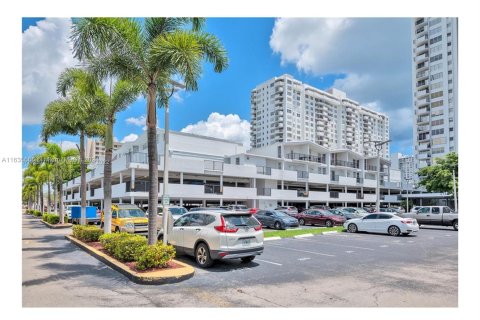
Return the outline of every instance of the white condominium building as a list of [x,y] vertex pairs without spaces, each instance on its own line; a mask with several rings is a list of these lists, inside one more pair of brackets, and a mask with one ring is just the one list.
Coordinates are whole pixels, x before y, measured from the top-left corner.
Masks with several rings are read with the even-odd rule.
[[432,165],[435,158],[442,157],[446,154],[453,151],[458,152],[458,96],[457,65],[458,61],[457,54],[457,18],[434,18],[421,17],[412,19],[413,59],[412,63],[414,120],[414,144],[415,170]]
[[[335,149],[347,149],[364,156],[376,156],[377,152],[373,143],[367,141],[384,141],[389,139],[389,118],[384,114],[373,111],[362,106],[357,102],[347,98],[344,92],[334,89],[323,91],[295,79],[289,75],[285,74],[262,83],[251,92],[251,144],[253,148],[265,147],[279,142],[310,141],[326,148]],[[389,155],[389,144],[383,146],[379,156],[387,159]]]
[[[307,208],[311,205],[318,204],[337,206],[355,206],[374,205],[376,201],[375,191],[378,175],[380,179],[380,200],[385,203],[399,203],[402,183],[390,180],[389,161],[382,158],[379,175],[376,157],[367,157],[348,149],[330,149],[309,141],[287,142],[279,142],[263,147],[247,150],[241,144],[225,140],[177,132],[170,132],[170,156],[169,195],[172,203],[188,207],[213,205],[244,204],[250,207],[265,208],[274,208],[279,205],[295,205],[301,208]],[[132,203],[140,205],[148,203],[149,179],[147,148],[147,136],[144,132],[136,141],[126,143],[114,153],[112,164],[112,198],[114,203]],[[90,205],[103,206],[103,165],[91,164],[91,171],[87,175],[87,200]],[[75,204],[80,202],[80,177],[76,178],[64,184],[64,199],[66,203]],[[157,139],[158,143],[159,196],[163,195],[163,130],[159,130]]]
[[[87,139],[86,156],[87,159],[97,159],[104,158],[105,156],[105,146],[103,140],[99,139]],[[117,150],[118,149],[123,145],[121,142],[115,141],[113,143],[113,151]]]
[[414,156],[411,156],[403,155],[400,153],[395,153],[390,156],[391,163],[391,167],[392,169],[396,169],[401,171],[401,177],[402,181],[406,181],[405,180],[409,181],[414,179],[415,175]]

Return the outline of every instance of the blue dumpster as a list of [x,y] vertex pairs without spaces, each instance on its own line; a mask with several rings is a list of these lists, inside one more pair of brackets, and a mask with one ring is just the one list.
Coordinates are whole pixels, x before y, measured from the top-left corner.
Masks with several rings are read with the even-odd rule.
[[[97,216],[97,207],[93,206],[86,206],[86,217],[87,223],[99,223],[99,218],[101,218]],[[72,222],[75,223],[80,223],[81,217],[81,208],[80,206],[76,206],[71,208],[71,214]]]

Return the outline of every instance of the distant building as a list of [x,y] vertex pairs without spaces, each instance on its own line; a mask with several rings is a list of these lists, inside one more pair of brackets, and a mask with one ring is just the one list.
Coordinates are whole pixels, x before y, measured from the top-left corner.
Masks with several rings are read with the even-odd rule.
[[[103,140],[99,139],[87,139],[86,156],[87,159],[97,159],[104,158],[105,156],[105,148]],[[114,151],[120,148],[123,144],[124,143],[118,142],[113,142],[113,151]]]
[[412,77],[414,118],[413,125],[415,170],[428,166],[433,165],[436,158],[443,157],[450,152],[458,152],[458,84],[457,75],[458,55],[458,39],[457,35],[458,23],[458,18],[437,18],[417,17],[412,20]]
[[411,156],[403,155],[400,153],[395,153],[390,156],[391,162],[391,168],[393,169],[400,170],[401,174],[401,181],[407,181],[414,180],[415,178],[415,165],[414,167],[415,160],[414,156]]
[[[278,77],[273,78],[257,86],[251,93],[251,147],[258,148],[269,146],[277,143],[301,141],[308,141],[331,150],[349,150],[366,157],[375,157],[377,152],[372,141],[384,141],[389,139],[389,119],[387,115],[363,107],[359,103],[348,98],[345,92],[335,89],[323,91],[293,78],[291,75],[285,74]],[[389,145],[385,144],[380,152],[382,158],[389,159]]]

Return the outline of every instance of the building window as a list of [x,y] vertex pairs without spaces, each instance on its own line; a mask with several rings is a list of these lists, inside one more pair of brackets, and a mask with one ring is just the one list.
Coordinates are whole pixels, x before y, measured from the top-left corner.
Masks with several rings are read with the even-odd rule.
[[442,59],[442,54],[441,54],[434,56],[430,58],[430,62],[432,62],[437,61]]
[[240,165],[240,158],[238,157],[236,157],[235,161],[236,165]]

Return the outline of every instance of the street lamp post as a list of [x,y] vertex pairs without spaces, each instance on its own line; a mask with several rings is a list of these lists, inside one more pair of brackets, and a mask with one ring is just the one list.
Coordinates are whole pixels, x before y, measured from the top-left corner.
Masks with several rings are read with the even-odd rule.
[[391,142],[391,140],[382,141],[374,140],[369,140],[364,143],[368,143],[373,142],[375,147],[377,151],[377,175],[376,196],[376,212],[380,212],[380,152],[382,149],[384,144]]
[[412,178],[408,178],[405,176],[404,178],[407,182],[407,186],[406,190],[407,192],[406,209],[406,213],[410,212],[409,211],[409,182],[411,179]]
[[163,187],[162,203],[163,225],[163,243],[168,244],[168,213],[170,201],[168,193],[169,179],[169,99],[178,88],[183,89],[186,87],[182,84],[170,79],[171,91],[168,97],[167,96],[164,103],[165,105],[165,118],[164,141],[164,164]]

